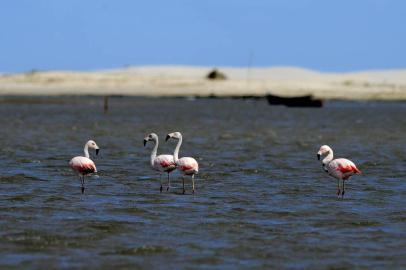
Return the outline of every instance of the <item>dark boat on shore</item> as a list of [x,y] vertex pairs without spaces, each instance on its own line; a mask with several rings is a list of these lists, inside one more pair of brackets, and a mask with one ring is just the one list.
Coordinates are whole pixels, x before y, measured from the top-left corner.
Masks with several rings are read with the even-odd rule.
[[267,95],[266,96],[267,100],[270,105],[284,105],[288,107],[315,107],[319,108],[323,106],[323,101],[320,99],[315,99],[312,95],[308,95],[296,97],[282,97],[270,94],[269,94]]

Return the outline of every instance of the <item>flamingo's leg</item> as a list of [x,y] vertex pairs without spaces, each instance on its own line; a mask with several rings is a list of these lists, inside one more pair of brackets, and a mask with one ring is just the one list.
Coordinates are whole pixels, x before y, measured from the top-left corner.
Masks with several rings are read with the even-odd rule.
[[80,180],[81,185],[81,187],[83,182],[82,178],[82,174],[78,174],[78,176]]
[[340,191],[341,193],[340,188],[340,181],[341,180],[337,179],[337,195],[339,198],[340,195]]
[[195,187],[194,178],[194,174],[192,174],[192,192],[194,195],[195,191]]
[[185,183],[184,176],[182,176],[183,190],[183,194],[185,194]]
[[83,173],[81,180],[81,191],[83,195],[85,190],[84,183],[85,179],[85,175]]
[[163,190],[162,183],[162,174],[160,174],[160,193],[162,193],[162,188]]
[[345,197],[344,196],[345,190],[345,181],[343,178],[342,183],[343,188],[342,186],[341,198]]
[[170,187],[170,181],[169,172],[167,172],[167,176],[168,182],[167,191],[169,191]]

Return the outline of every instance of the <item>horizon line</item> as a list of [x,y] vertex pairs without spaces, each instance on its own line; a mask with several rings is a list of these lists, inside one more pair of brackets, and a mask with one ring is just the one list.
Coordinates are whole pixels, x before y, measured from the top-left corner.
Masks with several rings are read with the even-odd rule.
[[352,73],[375,72],[405,71],[406,67],[394,68],[382,68],[360,69],[353,70],[347,71],[325,71],[317,69],[300,66],[290,65],[280,65],[258,66],[240,66],[218,65],[196,65],[174,64],[141,64],[139,65],[126,65],[109,68],[69,69],[46,69],[34,68],[23,71],[11,72],[4,71],[0,71],[0,75],[12,75],[29,73],[42,72],[75,72],[79,73],[94,72],[104,72],[124,70],[135,68],[180,68],[213,69],[240,69],[244,70],[257,69],[296,69],[326,74],[347,74]]

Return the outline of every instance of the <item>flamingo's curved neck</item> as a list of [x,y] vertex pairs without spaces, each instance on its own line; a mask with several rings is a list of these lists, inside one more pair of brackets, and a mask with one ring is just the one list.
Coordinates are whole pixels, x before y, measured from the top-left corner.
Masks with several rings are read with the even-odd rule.
[[84,153],[86,158],[90,158],[88,150],[88,145],[86,144],[84,148]]
[[324,165],[326,165],[332,161],[333,159],[333,152],[331,149],[328,154],[323,160],[324,161],[322,161]]
[[157,137],[154,141],[155,143],[154,147],[151,153],[150,163],[153,168],[154,165],[154,159],[156,158],[157,154],[157,152],[159,142]]
[[180,136],[180,137],[174,151],[174,162],[177,163],[179,158],[178,159],[179,151],[180,147],[182,143],[182,136]]

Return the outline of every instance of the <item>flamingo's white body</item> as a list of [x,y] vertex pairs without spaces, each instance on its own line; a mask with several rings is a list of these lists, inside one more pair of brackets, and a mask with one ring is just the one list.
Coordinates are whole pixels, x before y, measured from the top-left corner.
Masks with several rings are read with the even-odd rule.
[[91,148],[96,150],[96,155],[98,154],[99,148],[96,143],[92,140],[90,140],[85,144],[84,151],[85,156],[77,156],[71,159],[69,163],[70,167],[78,174],[81,180],[81,185],[82,193],[84,193],[84,176],[93,173],[97,173],[97,170],[95,164],[90,158],[89,154],[88,149]]
[[198,173],[199,167],[197,162],[194,158],[190,157],[186,157],[178,158],[179,152],[180,147],[182,143],[182,136],[180,132],[174,132],[169,134],[168,134],[166,138],[166,141],[170,138],[178,139],[178,142],[175,148],[173,157],[176,164],[177,169],[183,172],[182,180],[183,182],[183,194],[185,193],[184,176],[191,176],[192,180],[192,190],[193,194],[195,191],[194,176]]
[[167,155],[165,154],[157,156],[157,151],[159,143],[158,137],[155,133],[151,133],[146,137],[144,139],[144,147],[148,141],[153,141],[155,144],[153,149],[151,153],[150,162],[152,168],[157,171],[160,172],[160,179],[161,183],[160,190],[162,193],[162,173],[167,173],[168,179],[168,185],[167,190],[169,190],[170,186],[170,180],[169,175],[172,171],[176,169],[176,164],[174,160],[173,155]]
[[[320,157],[326,155],[326,156],[322,161],[322,165],[324,170],[331,176],[337,179],[337,195],[343,197],[345,192],[345,182],[343,181],[349,180],[350,177],[355,174],[360,174],[361,172],[353,162],[347,159],[343,158],[333,159],[333,152],[331,148],[326,145],[322,145],[317,154],[319,161]],[[342,191],[340,188],[340,179],[342,182]]]

